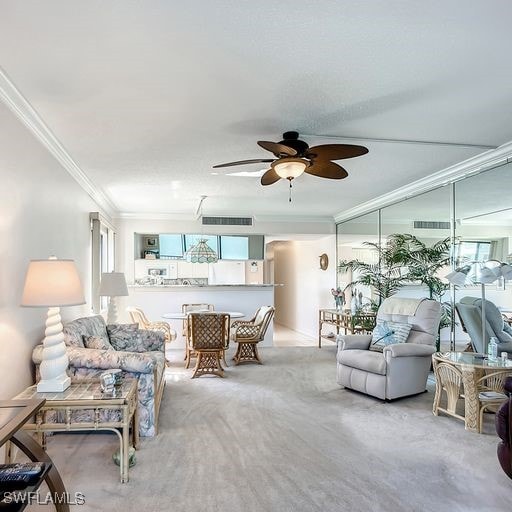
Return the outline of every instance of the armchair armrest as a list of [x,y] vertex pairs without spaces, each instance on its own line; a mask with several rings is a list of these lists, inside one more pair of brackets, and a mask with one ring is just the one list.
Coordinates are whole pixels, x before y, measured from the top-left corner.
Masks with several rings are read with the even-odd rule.
[[[116,369],[120,369],[128,372],[141,373],[153,373],[155,362],[150,356],[142,353],[110,350],[102,350],[68,346],[66,350],[69,360],[70,366],[77,368],[83,368],[103,370]],[[40,365],[42,358],[43,345],[38,345],[33,349],[32,359],[35,364]]]
[[337,340],[338,350],[348,350],[355,349],[364,350],[368,350],[371,342],[371,335],[338,335]]
[[383,351],[386,358],[393,357],[391,358],[402,357],[422,357],[431,356],[435,351],[435,347],[430,345],[421,344],[413,343],[399,343],[386,346]]

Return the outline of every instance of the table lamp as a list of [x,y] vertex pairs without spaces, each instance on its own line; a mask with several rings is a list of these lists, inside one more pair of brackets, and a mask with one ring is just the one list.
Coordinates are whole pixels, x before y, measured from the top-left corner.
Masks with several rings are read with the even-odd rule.
[[108,306],[107,323],[112,324],[117,321],[117,309],[115,301],[116,297],[129,295],[124,273],[118,272],[111,272],[107,273],[103,273],[99,289],[99,296],[106,296],[110,297]]
[[71,381],[66,372],[69,362],[64,341],[63,327],[61,322],[60,307],[85,304],[83,292],[77,269],[73,260],[60,260],[53,256],[46,260],[30,260],[26,275],[21,305],[27,307],[48,307],[45,334],[43,342],[42,361],[40,365],[40,380],[37,386],[37,392],[61,392],[68,388]]
[[[463,286],[469,282],[468,277],[471,271],[472,266],[476,264],[480,266],[474,282],[479,283],[481,287],[482,305],[481,309],[482,313],[482,341],[484,352],[487,355],[487,350],[488,340],[486,334],[486,323],[485,290],[485,285],[490,284],[502,277],[506,280],[512,279],[512,266],[492,259],[485,262],[473,261],[468,263],[462,267],[457,268],[445,276],[447,280],[454,285],[459,286]],[[490,262],[493,263],[498,263],[498,265],[492,268],[486,267],[485,264]]]

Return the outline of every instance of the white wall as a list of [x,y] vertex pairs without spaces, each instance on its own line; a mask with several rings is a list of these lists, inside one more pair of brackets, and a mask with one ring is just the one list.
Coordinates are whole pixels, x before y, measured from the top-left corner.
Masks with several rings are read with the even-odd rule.
[[[312,241],[294,241],[272,242],[274,281],[285,285],[275,289],[276,322],[303,334],[315,337],[318,335],[318,308],[334,307],[334,300],[330,291],[336,284],[336,273],[335,236],[331,235]],[[325,252],[329,258],[329,267],[325,272],[319,268],[319,256]]]
[[254,225],[250,227],[232,226],[201,226],[200,222],[178,216],[169,219],[147,218],[119,218],[115,220],[119,243],[117,249],[116,262],[118,270],[124,272],[128,283],[133,283],[134,275],[134,233],[186,233],[223,234],[262,234],[266,236],[284,233],[291,234],[314,234],[327,235],[335,233],[335,225],[333,220],[306,221],[286,219],[279,221],[256,219]]
[[[45,258],[53,254],[61,258],[75,259],[85,290],[86,298],[90,303],[90,285],[91,277],[89,211],[98,211],[98,207],[75,181],[4,105],[0,104],[0,214],[0,399],[9,399],[32,382],[31,354],[33,346],[44,338],[45,309],[23,308],[19,307],[26,268],[30,259]],[[72,319],[82,314],[90,314],[90,308],[86,305],[62,309],[63,320]]]

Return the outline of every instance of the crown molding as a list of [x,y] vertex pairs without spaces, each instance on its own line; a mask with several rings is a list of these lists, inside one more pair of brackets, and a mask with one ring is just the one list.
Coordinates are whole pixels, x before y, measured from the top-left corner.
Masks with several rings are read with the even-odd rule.
[[406,185],[386,194],[384,194],[350,209],[340,212],[334,216],[335,222],[339,223],[371,212],[398,202],[408,199],[412,197],[455,182],[470,176],[492,169],[492,168],[512,162],[512,142],[508,142],[495,149],[490,150],[470,158]]
[[311,216],[303,215],[299,216],[285,215],[268,215],[262,214],[260,215],[255,215],[254,218],[256,222],[280,222],[285,223],[289,222],[294,223],[300,222],[321,223],[327,223],[332,224],[334,220],[333,216]]
[[[203,213],[203,216],[220,217],[252,217],[255,223],[262,222],[284,223],[291,222],[289,223],[305,222],[326,223],[333,224],[334,220],[332,216],[306,216],[272,215],[258,215],[226,213]],[[181,212],[156,213],[140,212],[117,212],[114,217],[120,219],[143,220],[169,220],[192,221],[200,221],[195,215]],[[251,227],[249,226],[239,226],[242,227]]]
[[93,183],[74,160],[29,102],[17,88],[0,66],[0,99],[36,137],[39,141],[54,157],[108,216],[113,217],[118,210],[117,206],[114,203],[103,191]]
[[194,214],[179,212],[174,213],[170,212],[166,213],[137,212],[118,212],[114,216],[115,219],[142,220],[165,220],[186,221],[190,221],[194,222],[199,220]]

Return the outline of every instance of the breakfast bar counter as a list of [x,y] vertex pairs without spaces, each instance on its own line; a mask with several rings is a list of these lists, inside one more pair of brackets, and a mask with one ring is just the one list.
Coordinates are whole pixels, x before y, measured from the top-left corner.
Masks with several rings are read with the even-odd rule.
[[[189,304],[204,303],[213,304],[216,311],[241,311],[247,319],[252,318],[258,308],[264,305],[274,306],[274,287],[283,285],[275,284],[249,284],[245,285],[224,284],[220,285],[155,285],[151,286],[135,285],[129,285],[129,297],[119,298],[119,312],[124,315],[127,306],[140,307],[151,321],[162,321],[162,315],[170,311],[181,311],[182,304]],[[181,320],[168,320],[178,334],[178,338],[172,342],[171,348],[184,348],[184,341],[181,335]],[[264,340],[260,346],[273,346],[273,328],[271,324],[268,329]],[[128,316],[122,320],[129,322]]]

